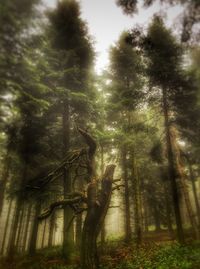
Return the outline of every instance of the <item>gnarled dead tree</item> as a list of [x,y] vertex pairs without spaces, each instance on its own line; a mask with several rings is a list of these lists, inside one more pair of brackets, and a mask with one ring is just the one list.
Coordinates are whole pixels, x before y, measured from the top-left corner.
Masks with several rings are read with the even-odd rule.
[[[86,193],[79,192],[69,193],[65,199],[52,203],[39,217],[40,220],[47,218],[51,215],[55,208],[69,206],[73,209],[74,213],[74,217],[78,214],[82,213],[83,211],[87,212],[83,227],[82,233],[81,250],[81,265],[82,269],[97,269],[99,266],[99,262],[97,250],[97,238],[100,232],[106,215],[108,210],[111,198],[112,192],[116,187],[112,188],[114,169],[115,171],[115,165],[108,165],[102,178],[101,181],[97,180],[95,166],[94,161],[97,144],[90,134],[80,128],[79,131],[88,147],[84,165],[87,171],[87,189]],[[99,189],[99,182],[101,182],[101,186]],[[122,185],[120,185],[116,188],[118,188]]]

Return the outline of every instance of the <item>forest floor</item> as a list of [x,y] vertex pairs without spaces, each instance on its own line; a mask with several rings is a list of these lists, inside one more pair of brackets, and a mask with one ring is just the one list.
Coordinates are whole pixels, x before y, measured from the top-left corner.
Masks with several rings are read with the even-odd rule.
[[[200,269],[200,241],[193,241],[189,238],[188,242],[183,246],[180,245],[165,232],[161,231],[162,232],[155,232],[147,233],[144,237],[144,242],[138,250],[133,244],[126,245],[120,240],[114,240],[110,241],[105,245],[104,250],[101,254],[101,269],[175,269]],[[32,257],[24,256],[18,256],[15,260],[11,261],[7,259],[2,259],[0,265],[0,269],[80,269],[78,255],[74,254],[73,262],[69,265],[62,259],[61,252],[61,248],[57,247],[49,249],[44,249],[38,252],[36,256]]]

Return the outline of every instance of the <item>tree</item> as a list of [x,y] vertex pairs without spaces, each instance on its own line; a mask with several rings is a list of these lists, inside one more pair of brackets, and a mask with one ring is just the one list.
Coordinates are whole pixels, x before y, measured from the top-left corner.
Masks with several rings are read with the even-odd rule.
[[150,85],[156,89],[158,86],[161,90],[161,101],[164,118],[164,122],[166,139],[169,169],[169,177],[171,181],[171,185],[173,197],[173,202],[176,220],[177,227],[178,239],[181,243],[184,241],[183,229],[182,225],[179,201],[179,197],[177,181],[177,177],[176,168],[171,135],[171,120],[170,115],[173,111],[173,107],[171,107],[170,100],[175,91],[178,90],[177,80],[180,76],[181,55],[182,55],[180,46],[172,35],[169,30],[166,29],[162,21],[159,17],[155,17],[152,23],[149,27],[147,35],[144,39],[144,43],[143,43],[148,60],[148,66],[147,70],[150,80]]
[[[96,178],[96,174],[94,162],[94,158],[96,150],[96,143],[92,136],[80,128],[79,131],[88,147],[87,151],[83,150],[79,151],[77,157],[79,158],[83,155],[87,154],[85,165],[87,172],[87,179],[88,185],[86,195],[80,191],[69,193],[65,199],[60,201],[55,202],[40,215],[39,219],[44,219],[50,216],[54,209],[62,205],[63,207],[69,206],[73,209],[75,214],[79,214],[84,211],[88,211],[87,212],[82,233],[81,254],[81,268],[95,269],[99,267],[99,263],[97,249],[97,238],[100,232],[106,215],[108,210],[111,197],[112,191],[119,188],[119,186],[112,188],[113,176],[115,166],[111,165],[107,166],[103,177],[101,181],[101,188],[102,189],[98,190],[98,182]],[[82,205],[86,203],[86,207]],[[79,166],[79,163],[76,164]]]
[[119,122],[121,123],[121,127],[119,131],[119,140],[117,140],[119,144],[120,149],[121,161],[121,165],[125,187],[124,197],[125,201],[125,240],[128,242],[131,238],[130,208],[130,194],[129,185],[128,164],[128,160],[129,150],[134,152],[134,145],[130,150],[130,142],[131,140],[130,135],[134,127],[133,114],[141,102],[143,95],[143,79],[142,74],[143,66],[142,59],[135,49],[126,42],[127,32],[126,32],[121,35],[119,40],[115,46],[111,49],[110,56],[111,60],[110,69],[110,78],[112,81],[110,87],[112,91],[110,100],[114,105],[110,106],[111,114],[115,111],[115,116],[110,119],[113,124],[113,128]]

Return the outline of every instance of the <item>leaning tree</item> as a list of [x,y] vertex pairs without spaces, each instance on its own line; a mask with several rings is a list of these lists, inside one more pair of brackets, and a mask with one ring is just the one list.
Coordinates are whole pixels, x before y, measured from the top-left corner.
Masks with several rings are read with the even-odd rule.
[[[95,154],[97,146],[96,142],[90,134],[86,130],[79,129],[79,132],[83,138],[88,147],[69,154],[60,166],[55,171],[50,173],[45,179],[40,182],[40,187],[44,187],[44,185],[50,182],[61,173],[65,168],[65,171],[69,171],[69,169],[75,166],[76,173],[74,180],[79,180],[79,168],[83,172],[84,168],[87,175],[87,183],[85,192],[77,191],[70,193],[63,199],[53,203],[39,215],[38,219],[42,220],[48,218],[56,208],[61,208],[70,207],[74,212],[73,218],[85,211],[86,211],[86,215],[82,231],[81,250],[81,269],[95,269],[99,267],[99,262],[97,248],[97,238],[101,230],[106,215],[108,210],[113,190],[118,189],[123,185],[117,185],[116,180],[113,180],[113,176],[115,168],[115,165],[111,164],[106,167],[104,174],[101,179],[97,178],[95,166]],[[69,222],[72,223],[73,219]]]

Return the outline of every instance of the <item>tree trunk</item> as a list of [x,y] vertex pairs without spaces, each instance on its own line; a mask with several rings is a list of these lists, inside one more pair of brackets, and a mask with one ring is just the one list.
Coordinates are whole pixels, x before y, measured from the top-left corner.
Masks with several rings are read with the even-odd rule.
[[161,226],[160,215],[159,211],[158,206],[155,202],[154,204],[154,208],[153,213],[154,211],[154,216],[155,230],[157,231],[161,231]]
[[4,231],[2,243],[1,250],[0,254],[1,253],[3,255],[5,251],[6,242],[8,230],[9,223],[11,210],[12,206],[13,200],[10,200],[9,204],[8,211],[6,219]]
[[[69,226],[71,220],[72,220],[73,216],[73,212],[70,207],[64,207],[64,214],[63,235],[63,255],[67,261],[71,259],[72,250],[74,242],[73,220],[71,225]],[[70,148],[70,120],[69,103],[67,99],[64,101],[63,108],[63,158],[69,150]],[[66,198],[68,193],[72,192],[72,188],[71,177],[69,171],[64,170],[63,177],[64,196],[64,200]]]
[[88,208],[86,217],[82,233],[81,259],[81,269],[95,269],[99,268],[99,262],[97,250],[97,238],[102,228],[103,223],[108,210],[111,198],[112,188],[113,175],[114,171],[114,166],[110,164],[106,169],[102,182],[102,186],[99,197],[99,199],[97,202],[97,193],[98,189],[97,182],[94,181],[89,184],[87,192],[88,202]]
[[82,216],[83,218],[82,214],[78,214],[78,216],[76,218],[76,246],[79,250],[81,246],[81,242],[82,228]]
[[[100,148],[101,160],[101,178],[103,178],[104,168],[105,170],[104,165],[104,148],[102,144],[100,144]],[[101,248],[102,252],[105,245],[105,239],[106,235],[105,222],[104,222],[102,226],[101,235]]]
[[147,232],[148,232],[149,228],[148,225],[149,227],[148,218],[149,218],[148,213],[148,205],[147,200],[144,194],[144,231]]
[[130,215],[130,206],[129,195],[130,197],[129,190],[128,178],[127,163],[127,151],[125,147],[126,146],[124,146],[121,153],[122,155],[122,165],[123,177],[125,188],[124,196],[125,206],[125,242],[130,242],[131,238],[131,232]]
[[52,247],[53,245],[53,238],[55,223],[55,212],[53,212],[50,218],[50,222],[49,233],[48,243],[48,247]]
[[30,203],[28,207],[28,209],[26,221],[24,235],[22,246],[23,246],[22,249],[23,252],[27,251],[26,250],[26,248],[28,236],[29,227],[31,215],[32,208],[32,204]]
[[166,217],[167,225],[170,236],[174,236],[173,235],[172,219],[171,212],[172,214],[170,204],[170,199],[168,191],[168,187],[166,182],[164,182],[164,193],[165,197],[166,211]]
[[11,162],[10,150],[8,149],[7,153],[5,157],[3,170],[0,183],[0,215],[1,217],[5,195],[4,196],[5,192],[6,186],[8,182],[10,166]]
[[46,229],[47,220],[45,218],[44,223],[43,231],[42,238],[41,247],[44,248],[45,239]]
[[170,133],[169,111],[169,110],[167,102],[167,91],[163,87],[162,92],[163,103],[162,101],[164,117],[165,132],[167,145],[168,167],[169,178],[171,183],[171,188],[173,200],[173,204],[175,215],[177,230],[177,235],[179,243],[184,243],[184,234],[182,224],[181,212],[180,211],[179,196],[177,182],[175,165],[174,161],[174,157],[171,140]]
[[39,221],[38,216],[40,215],[41,209],[41,202],[42,201],[38,200],[35,205],[35,215],[33,221],[32,229],[30,237],[29,254],[31,256],[35,255],[36,251],[37,243],[37,239],[38,231]]
[[186,182],[186,178],[183,167],[181,158],[180,151],[179,147],[177,143],[177,132],[174,128],[171,133],[172,141],[175,153],[176,159],[176,163],[177,173],[179,181],[179,185],[184,197],[185,202],[188,214],[194,233],[195,238],[198,239],[200,238],[200,233],[193,208],[190,200],[187,183]]
[[19,251],[19,246],[20,238],[22,230],[22,226],[24,215],[24,205],[22,205],[22,207],[19,221],[18,225],[18,229],[16,243],[16,247]]
[[190,162],[189,158],[187,158],[189,170],[190,180],[192,184],[192,188],[195,202],[197,215],[198,219],[198,223],[200,227],[200,207],[198,198],[196,186],[193,172],[192,166]]
[[13,222],[11,229],[11,234],[8,250],[8,255],[11,259],[14,255],[16,250],[15,248],[15,244],[17,231],[19,221],[21,206],[22,206],[22,202],[21,197],[18,197],[16,201],[16,205],[14,217]]
[[133,193],[134,209],[135,226],[136,240],[136,245],[138,248],[142,241],[142,231],[140,215],[140,192],[139,179],[137,165],[135,156],[132,153],[132,166],[133,164],[132,171],[132,189]]

